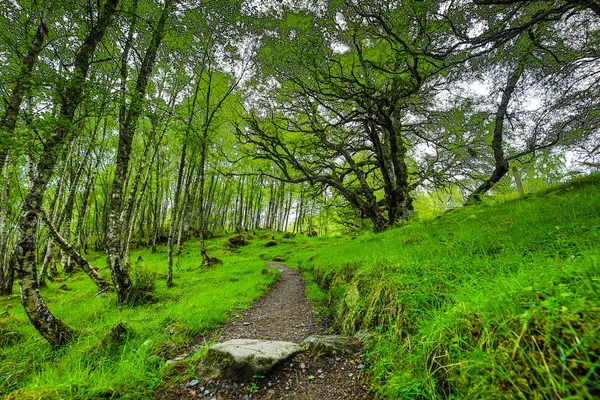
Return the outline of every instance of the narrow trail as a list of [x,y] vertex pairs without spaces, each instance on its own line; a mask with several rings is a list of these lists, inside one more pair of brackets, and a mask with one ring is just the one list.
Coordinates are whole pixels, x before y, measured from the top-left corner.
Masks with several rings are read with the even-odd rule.
[[[177,385],[165,396],[158,396],[163,399],[201,399],[222,400],[245,399],[289,399],[308,400],[359,399],[364,400],[372,398],[365,383],[364,366],[359,355],[313,360],[307,352],[302,352],[279,366],[267,377],[258,377],[251,382],[239,383],[224,380],[209,382],[202,385]],[[226,326],[216,341],[221,342],[234,339],[252,339],[289,341],[300,343],[310,335],[323,333],[325,327],[319,325],[315,319],[305,295],[305,283],[303,277],[296,271],[280,264],[267,263],[269,267],[276,268],[280,270],[280,280],[274,285],[269,293],[257,301],[250,309],[242,311],[240,316],[233,318]]]
[[225,328],[218,342],[241,338],[250,339],[273,340],[300,342],[312,334],[320,333],[323,329],[315,321],[304,291],[305,283],[303,277],[296,271],[280,264],[267,263],[268,267],[280,269],[280,280],[272,288],[270,292],[259,300],[248,310],[242,311],[242,317],[234,318]]

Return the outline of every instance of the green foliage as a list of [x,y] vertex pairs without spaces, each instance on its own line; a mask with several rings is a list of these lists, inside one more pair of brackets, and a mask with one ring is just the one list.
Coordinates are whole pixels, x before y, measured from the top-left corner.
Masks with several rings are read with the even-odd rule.
[[600,391],[600,363],[598,346],[600,298],[600,211],[600,175],[594,175],[521,199],[456,209],[436,218],[417,221],[380,235],[368,234],[347,243],[296,258],[326,293],[335,313],[335,326],[344,333],[369,332],[373,334],[368,356],[372,366],[370,371],[379,397],[436,399],[447,398],[594,398]]

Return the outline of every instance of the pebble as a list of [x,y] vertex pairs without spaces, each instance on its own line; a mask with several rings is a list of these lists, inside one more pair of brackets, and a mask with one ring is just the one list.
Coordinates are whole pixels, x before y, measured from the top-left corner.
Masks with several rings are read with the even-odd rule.
[[307,366],[303,363],[301,363],[300,366],[301,369],[305,369],[306,367]]
[[359,364],[357,367],[357,369],[361,370],[365,368],[366,367],[362,364]]
[[205,390],[204,392],[204,396],[206,396],[210,395],[210,391],[209,390]]
[[186,387],[193,387],[197,385],[198,385],[199,381],[197,380],[192,380],[186,384]]

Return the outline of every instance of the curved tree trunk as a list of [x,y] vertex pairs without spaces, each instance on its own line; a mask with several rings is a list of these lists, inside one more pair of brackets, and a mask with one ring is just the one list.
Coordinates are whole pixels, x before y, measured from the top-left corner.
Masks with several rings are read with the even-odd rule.
[[509,170],[509,164],[505,157],[503,146],[503,136],[504,122],[509,102],[519,80],[525,68],[525,62],[521,61],[509,77],[503,91],[501,102],[496,113],[495,120],[493,138],[491,146],[493,153],[495,165],[491,176],[473,191],[469,196],[467,200],[467,204],[476,203],[480,202],[482,196],[504,177]]
[[18,115],[19,115],[23,98],[30,88],[32,84],[31,77],[31,73],[42,49],[48,30],[52,9],[48,8],[42,12],[38,26],[31,46],[25,58],[9,100],[6,105],[5,112],[0,121],[0,176],[5,165],[9,150],[6,146],[11,142]]
[[86,259],[70,244],[63,238],[52,224],[45,212],[41,209],[39,215],[43,222],[47,227],[51,236],[60,247],[62,251],[74,260],[91,279],[96,284],[100,290],[105,290],[109,286],[105,279],[96,272]]
[[75,331],[53,315],[48,308],[42,298],[38,287],[36,265],[36,245],[38,218],[38,213],[41,209],[43,198],[47,185],[51,178],[61,149],[71,129],[72,122],[76,111],[83,97],[83,90],[95,50],[103,36],[115,11],[118,0],[107,0],[99,14],[97,23],[87,35],[75,58],[73,73],[64,90],[61,100],[60,114],[52,137],[45,142],[34,178],[25,197],[19,223],[19,231],[16,249],[16,256],[17,262],[16,271],[20,286],[21,300],[27,315],[34,326],[43,337],[52,345],[64,345],[73,339],[76,335]]

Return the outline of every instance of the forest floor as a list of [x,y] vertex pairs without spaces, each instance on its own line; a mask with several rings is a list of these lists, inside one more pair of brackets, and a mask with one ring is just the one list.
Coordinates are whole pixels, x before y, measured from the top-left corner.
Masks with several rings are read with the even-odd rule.
[[[165,392],[156,394],[158,398],[169,399],[299,399],[370,399],[366,377],[363,372],[365,368],[360,355],[313,360],[307,352],[302,352],[276,368],[270,375],[263,377],[255,377],[251,382],[231,382],[226,380],[214,381],[206,384],[193,382],[175,384]],[[309,335],[322,333],[326,328],[317,321],[306,298],[304,279],[298,272],[283,265],[268,263],[269,267],[280,269],[280,279],[268,294],[259,300],[248,310],[244,310],[229,322],[215,341],[222,342],[233,339],[250,339],[290,341],[299,343]]]

